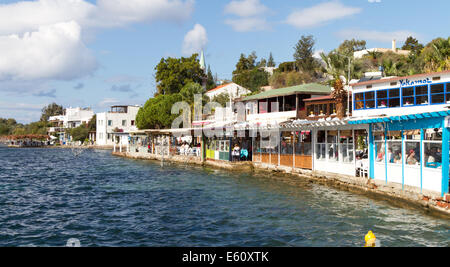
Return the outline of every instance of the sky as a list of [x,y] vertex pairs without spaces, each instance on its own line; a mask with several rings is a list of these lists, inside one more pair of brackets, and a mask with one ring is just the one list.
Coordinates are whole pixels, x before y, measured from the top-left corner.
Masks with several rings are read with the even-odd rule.
[[367,41],[367,48],[391,48],[392,39],[397,39],[397,47],[401,47],[408,36],[413,36],[424,44],[438,37],[448,37],[450,0],[430,0],[426,2],[413,0],[209,0],[44,0],[26,1],[0,0],[0,118],[14,118],[23,124],[39,120],[42,108],[48,104],[55,102],[66,107],[91,107],[96,113],[107,111],[111,105],[143,105],[156,91],[155,68],[163,57],[186,57],[204,50],[207,64],[219,79],[231,79],[233,71],[241,53],[248,55],[254,50],[259,58],[268,58],[271,52],[277,63],[293,60],[294,47],[302,35],[313,35],[315,39],[315,52],[328,52],[339,46],[342,41],[355,38]]

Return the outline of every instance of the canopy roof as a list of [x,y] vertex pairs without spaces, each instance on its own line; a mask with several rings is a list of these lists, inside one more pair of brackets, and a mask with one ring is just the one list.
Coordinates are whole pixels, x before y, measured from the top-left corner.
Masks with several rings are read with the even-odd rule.
[[279,96],[283,96],[303,93],[304,94],[325,95],[329,95],[331,92],[331,87],[327,86],[316,83],[309,83],[311,84],[306,84],[283,88],[269,90],[256,95],[249,96],[244,98],[243,101],[257,100],[261,99],[265,99]]

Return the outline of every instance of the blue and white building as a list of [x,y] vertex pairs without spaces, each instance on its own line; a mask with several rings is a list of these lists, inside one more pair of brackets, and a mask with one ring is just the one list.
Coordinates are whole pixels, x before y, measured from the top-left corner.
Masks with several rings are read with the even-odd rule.
[[403,188],[407,186],[415,188],[421,192],[428,191],[436,192],[442,195],[449,193],[449,182],[450,102],[450,70],[437,73],[423,74],[405,77],[385,78],[360,82],[352,85],[353,95],[353,117],[348,123],[355,125],[369,125],[369,177],[373,179],[400,184]]

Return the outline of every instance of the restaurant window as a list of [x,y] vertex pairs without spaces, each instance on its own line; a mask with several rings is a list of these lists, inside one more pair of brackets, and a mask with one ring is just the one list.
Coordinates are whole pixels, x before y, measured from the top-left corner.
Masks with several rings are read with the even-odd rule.
[[409,131],[404,131],[405,139],[406,139],[405,144],[405,164],[410,166],[413,165],[420,166],[421,158],[420,153],[420,130],[407,130]]
[[338,131],[334,130],[336,131],[327,131],[327,147],[328,157],[329,161],[339,161],[338,141]]
[[359,110],[364,109],[364,93],[356,93],[355,96],[355,110]]
[[415,89],[415,101],[416,105],[427,105],[429,104],[428,95],[428,87],[427,85],[425,86],[416,86]]
[[388,132],[387,143],[387,159],[388,163],[393,164],[402,164],[403,156],[403,150],[401,132],[399,131],[390,131],[392,132]]
[[268,105],[266,100],[262,100],[264,101],[259,101],[259,114],[269,113],[268,112]]
[[329,114],[334,115],[336,115],[336,104],[334,103],[330,103],[329,106]]
[[415,104],[414,101],[414,87],[408,87],[406,88],[402,88],[402,106],[411,106]]
[[261,136],[261,153],[270,153],[269,146],[270,148],[270,136],[268,135],[267,137],[263,136]]
[[424,165],[426,168],[437,169],[442,169],[442,132],[437,129],[425,129],[424,132],[424,139],[423,143],[424,155]]
[[309,117],[313,117],[315,116],[314,109],[314,105],[308,105],[307,108],[307,114]]
[[388,99],[388,90],[379,90],[381,91],[377,91],[377,108],[385,108],[387,107]]
[[317,134],[316,153],[316,159],[321,160],[325,160],[326,158],[326,144],[325,135],[325,131],[318,131]]
[[365,109],[371,109],[375,108],[375,92],[366,92],[365,95]]
[[434,84],[430,86],[431,102],[431,104],[436,104],[445,103],[445,98],[446,100],[445,93],[445,85],[443,84]]
[[391,89],[388,91],[389,99],[388,104],[389,108],[401,107],[400,106],[400,89],[396,88],[398,89]]
[[286,155],[287,154],[293,154],[293,140],[291,132],[282,132],[281,135],[281,143],[280,154]]
[[446,86],[446,103],[449,104],[450,104],[450,83],[447,83]]
[[353,152],[354,148],[353,139],[353,135],[352,130],[344,130],[340,131],[340,150],[342,157],[344,163],[349,163],[353,162]]
[[309,131],[303,131],[301,132],[296,132],[294,136],[295,144],[295,154],[300,155],[304,155],[311,156],[312,151],[311,132]]
[[374,136],[376,153],[375,161],[378,162],[385,162],[385,155],[386,151],[385,146],[385,137],[383,132],[374,132]]

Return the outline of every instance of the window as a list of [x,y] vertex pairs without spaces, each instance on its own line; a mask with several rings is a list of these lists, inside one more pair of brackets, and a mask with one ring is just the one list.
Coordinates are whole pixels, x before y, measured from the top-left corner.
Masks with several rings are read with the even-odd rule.
[[432,168],[436,169],[438,168],[442,168],[442,142],[436,141],[424,141],[424,164],[426,168]]
[[387,107],[388,99],[388,90],[380,90],[382,91],[377,91],[377,108],[385,108]]
[[385,162],[385,145],[384,141],[377,141],[375,142],[376,152],[376,162]]
[[134,126],[135,125],[135,121],[133,120],[131,120],[131,126]]
[[404,133],[406,141],[405,142],[405,164],[410,166],[413,165],[420,166],[421,158],[420,153],[420,130],[412,130],[408,131],[405,131]]
[[315,154],[316,152],[316,159],[321,160],[325,160],[326,158],[326,144],[325,135],[325,131],[318,131],[317,136],[317,140],[316,149]]
[[286,155],[287,154],[291,154],[292,156],[293,152],[292,137],[291,132],[282,132],[281,135],[281,145],[280,154]]
[[327,145],[328,157],[329,161],[333,161],[337,162],[339,161],[338,142],[338,131],[327,131]]
[[391,89],[388,91],[389,99],[388,104],[389,108],[401,107],[400,106],[400,89],[396,88],[398,89]]
[[366,92],[365,95],[365,109],[371,109],[375,108],[375,92]]
[[126,120],[122,120],[122,126],[126,126]]
[[108,126],[112,126],[112,120],[108,120]]
[[450,104],[450,83],[447,83],[446,86],[446,103],[449,104]]
[[352,130],[342,130],[344,131],[340,131],[340,150],[343,160],[344,163],[348,163],[353,162],[353,137]]
[[415,104],[414,101],[414,87],[408,87],[406,88],[402,88],[402,106],[411,106]]
[[364,93],[356,93],[355,96],[355,110],[359,110],[364,109]]
[[403,159],[403,150],[401,132],[399,131],[391,131],[393,132],[389,132],[389,134],[387,144],[387,157],[388,163],[395,164],[400,164],[401,166]]
[[305,131],[301,132],[296,132],[294,138],[295,136],[295,154],[300,155],[307,155],[311,156],[312,151],[311,136],[311,132],[309,131]]
[[434,84],[430,86],[431,102],[433,104],[437,104],[444,103],[446,98],[445,97],[445,88],[444,84]]
[[429,104],[428,95],[428,86],[416,86],[415,89],[415,101],[416,105],[427,105]]

